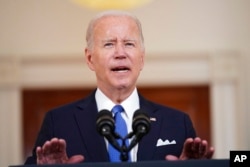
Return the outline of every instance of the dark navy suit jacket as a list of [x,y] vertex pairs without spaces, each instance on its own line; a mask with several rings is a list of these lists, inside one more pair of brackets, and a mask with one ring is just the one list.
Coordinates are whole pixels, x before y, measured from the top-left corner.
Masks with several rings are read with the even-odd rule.
[[[95,90],[91,95],[86,98],[63,106],[52,110],[46,113],[45,117],[35,144],[32,156],[27,158],[25,164],[36,164],[36,156],[35,149],[37,146],[41,146],[48,140],[54,137],[65,139],[67,144],[66,150],[69,157],[78,154],[84,155],[85,159],[85,162],[109,162],[109,157],[104,139],[105,138],[98,134],[96,127],[96,118],[98,113],[95,98]],[[137,161],[156,160],[164,160],[166,155],[170,154],[179,156],[182,150],[184,141],[190,137],[195,138],[196,134],[191,121],[188,115],[180,111],[164,106],[155,103],[147,100],[139,95],[140,103],[140,108],[147,113],[150,118],[155,118],[151,122],[151,128],[148,134],[142,138],[138,146]],[[159,139],[168,140],[171,142],[175,141],[175,143],[160,146],[156,146]]]

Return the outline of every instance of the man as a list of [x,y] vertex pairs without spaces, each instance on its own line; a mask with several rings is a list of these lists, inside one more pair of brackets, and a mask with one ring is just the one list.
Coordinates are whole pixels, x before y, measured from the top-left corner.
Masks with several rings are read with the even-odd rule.
[[[27,159],[26,164],[30,164],[34,163],[41,164],[68,163],[93,162],[105,162],[111,161],[108,150],[108,142],[96,130],[95,124],[98,111],[105,109],[110,111],[115,105],[119,104],[123,107],[125,111],[122,116],[127,125],[128,132],[132,131],[132,119],[134,112],[139,108],[146,112],[151,119],[151,128],[148,134],[130,151],[129,155],[132,161],[157,160],[178,160],[211,158],[214,152],[213,148],[208,146],[207,141],[196,137],[195,131],[192,125],[190,118],[184,113],[149,101],[145,99],[137,92],[136,83],[138,77],[144,65],[145,48],[141,25],[138,19],[128,13],[115,11],[105,12],[100,14],[91,21],[88,28],[86,37],[87,45],[85,52],[86,61],[90,69],[95,72],[97,81],[97,88],[91,95],[86,98],[50,111],[46,115],[35,145],[32,156]],[[168,141],[172,143],[165,145],[159,141]]]

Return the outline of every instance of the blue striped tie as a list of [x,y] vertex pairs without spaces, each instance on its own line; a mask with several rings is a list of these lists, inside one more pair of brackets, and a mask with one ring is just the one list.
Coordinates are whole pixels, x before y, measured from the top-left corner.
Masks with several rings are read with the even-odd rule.
[[[115,123],[115,132],[118,133],[123,139],[128,133],[126,123],[124,119],[122,117],[121,112],[124,112],[124,110],[122,106],[120,105],[115,105],[111,111],[112,112],[114,113]],[[110,143],[108,147],[110,159],[111,162],[121,162],[120,155],[121,155],[119,151],[114,148]],[[117,143],[118,142],[121,147],[122,145],[122,141],[121,139],[117,139]],[[128,138],[126,141],[126,145],[128,148],[129,143]],[[129,159],[128,161],[130,161]]]

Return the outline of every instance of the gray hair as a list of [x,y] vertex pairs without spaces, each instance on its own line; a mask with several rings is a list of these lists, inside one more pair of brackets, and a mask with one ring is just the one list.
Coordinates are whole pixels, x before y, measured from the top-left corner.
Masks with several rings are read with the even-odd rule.
[[93,42],[93,31],[94,27],[98,20],[99,20],[104,17],[111,16],[126,16],[132,18],[135,22],[138,28],[141,41],[141,45],[143,49],[144,47],[144,39],[142,31],[142,27],[140,22],[138,18],[130,13],[123,11],[107,11],[100,13],[93,18],[90,22],[88,26],[86,34],[86,38],[87,46],[89,49],[92,48]]

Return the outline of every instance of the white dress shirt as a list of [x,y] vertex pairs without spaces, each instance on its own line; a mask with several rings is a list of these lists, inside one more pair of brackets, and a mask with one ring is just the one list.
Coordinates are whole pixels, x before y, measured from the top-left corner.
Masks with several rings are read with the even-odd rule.
[[[125,112],[122,112],[122,116],[125,121],[127,125],[128,133],[132,132],[132,121],[134,112],[140,108],[139,105],[139,98],[138,93],[136,88],[135,88],[131,95],[121,103],[119,104],[124,108]],[[116,104],[109,99],[100,89],[97,89],[95,96],[98,111],[100,111],[104,109],[111,111],[111,110]],[[130,151],[131,161],[133,162],[137,161],[137,157],[138,145],[137,145]],[[108,147],[108,141],[105,139],[107,147]]]

